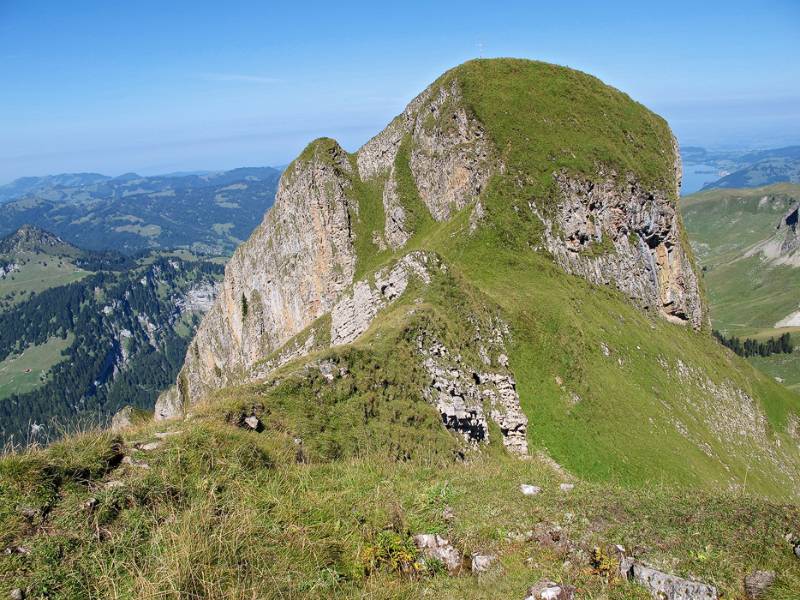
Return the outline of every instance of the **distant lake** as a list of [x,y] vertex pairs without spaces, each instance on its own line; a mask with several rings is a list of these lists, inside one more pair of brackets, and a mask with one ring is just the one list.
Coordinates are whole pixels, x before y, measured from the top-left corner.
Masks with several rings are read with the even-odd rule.
[[689,195],[699,190],[707,184],[719,179],[718,169],[712,165],[701,164],[683,163],[683,173],[681,189],[681,195]]

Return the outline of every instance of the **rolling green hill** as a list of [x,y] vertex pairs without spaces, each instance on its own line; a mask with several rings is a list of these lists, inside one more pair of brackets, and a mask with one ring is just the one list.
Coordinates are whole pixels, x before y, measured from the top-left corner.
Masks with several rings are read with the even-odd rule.
[[[778,229],[781,219],[800,202],[800,185],[778,184],[769,187],[730,190],[712,190],[696,194],[682,199],[682,210],[687,230],[704,273],[714,327],[729,337],[734,336],[762,340],[789,332],[797,345],[800,326],[790,325],[792,316],[800,307],[797,291],[800,287],[800,263],[795,250],[781,254],[774,248],[785,240],[786,228]],[[771,375],[782,379],[796,391],[800,382],[800,352],[789,355],[776,355],[766,358],[758,357],[750,361]]]

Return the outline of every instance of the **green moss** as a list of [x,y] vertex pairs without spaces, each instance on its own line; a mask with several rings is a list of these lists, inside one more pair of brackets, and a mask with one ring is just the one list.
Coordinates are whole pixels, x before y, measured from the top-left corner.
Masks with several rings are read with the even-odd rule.
[[429,231],[434,222],[427,207],[420,196],[410,166],[411,135],[406,135],[401,143],[396,155],[394,165],[398,199],[406,214],[406,227],[410,232],[418,237],[424,237]]
[[351,220],[354,236],[354,242],[357,258],[355,280],[360,279],[367,273],[373,270],[392,255],[389,249],[382,249],[375,243],[375,239],[382,239],[385,227],[385,218],[382,197],[385,181],[383,177],[364,182],[354,175],[351,179],[351,193],[357,203],[358,210],[351,213]]
[[581,250],[581,254],[591,257],[595,257],[607,255],[616,253],[616,249],[609,235],[603,235],[599,242],[594,240]]

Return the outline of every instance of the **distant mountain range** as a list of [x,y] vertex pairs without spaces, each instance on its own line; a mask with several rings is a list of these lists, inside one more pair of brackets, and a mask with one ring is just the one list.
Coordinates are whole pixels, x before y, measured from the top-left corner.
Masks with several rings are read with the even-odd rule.
[[173,174],[149,177],[128,173],[114,178],[94,173],[81,173],[22,178],[0,188],[0,235],[8,235],[24,225],[33,225],[52,232],[67,241],[86,249],[97,250],[115,249],[128,254],[147,249],[183,248],[206,254],[228,254],[255,229],[266,209],[272,205],[281,171],[270,167],[254,167],[211,173]]
[[698,147],[682,147],[681,152],[685,165],[708,165],[719,171],[721,177],[702,186],[702,190],[725,188],[734,188],[757,187],[779,183],[800,183],[800,145],[780,148],[755,151],[714,151]]

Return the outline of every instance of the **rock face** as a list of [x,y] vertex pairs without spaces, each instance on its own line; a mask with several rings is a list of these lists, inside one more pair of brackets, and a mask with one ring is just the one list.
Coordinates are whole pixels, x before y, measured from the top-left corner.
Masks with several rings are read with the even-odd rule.
[[655,193],[644,190],[633,180],[623,189],[619,189],[610,174],[599,182],[579,181],[560,174],[556,179],[562,198],[552,218],[533,207],[545,225],[545,245],[565,271],[582,277],[597,285],[613,285],[641,306],[658,310],[671,320],[688,323],[697,330],[707,318],[704,314],[698,281],[680,238],[679,213],[666,191]]
[[491,336],[479,350],[483,357],[483,364],[472,365],[457,352],[452,351],[431,335],[421,335],[418,339],[418,350],[423,359],[423,366],[429,375],[431,384],[422,391],[427,400],[436,406],[446,427],[462,435],[467,442],[474,444],[489,441],[489,430],[485,406],[489,407],[489,417],[500,427],[504,445],[509,452],[518,455],[527,455],[527,418],[521,409],[515,381],[508,367],[507,357],[502,352],[505,348],[501,325],[494,329]]
[[[365,144],[357,153],[358,170],[363,179],[370,179],[388,173],[389,179],[384,192],[384,205],[389,215],[396,204],[395,159],[404,139],[410,138],[409,166],[420,196],[436,221],[446,220],[456,211],[464,208],[476,200],[493,173],[503,168],[493,159],[494,153],[483,126],[468,114],[461,100],[461,92],[455,80],[451,85],[438,88],[430,87],[414,99],[403,112],[385,130]],[[387,219],[387,238],[396,242],[403,237],[396,234],[397,224],[404,222],[404,216],[397,219]]]
[[799,229],[800,213],[800,203],[788,211],[781,220],[777,226],[777,230],[779,234],[783,233],[784,238],[780,247],[780,255],[788,255],[800,248],[800,233]]
[[[235,382],[235,375],[276,349],[322,314],[330,311],[339,296],[352,282],[356,261],[350,220],[359,207],[350,197],[352,167],[346,153],[336,144],[322,141],[309,148],[309,156],[302,156],[288,168],[281,181],[274,206],[248,241],[239,248],[229,262],[220,294],[204,319],[189,350],[178,381],[181,402],[193,401],[216,389]],[[157,413],[175,413],[159,403]]]
[[331,345],[349,344],[365,332],[380,309],[381,309],[404,293],[412,277],[416,277],[424,284],[430,283],[430,269],[441,269],[442,265],[437,257],[421,252],[414,252],[405,256],[390,269],[381,269],[374,275],[374,284],[367,280],[361,280],[355,283],[351,292],[344,295],[331,310]]

